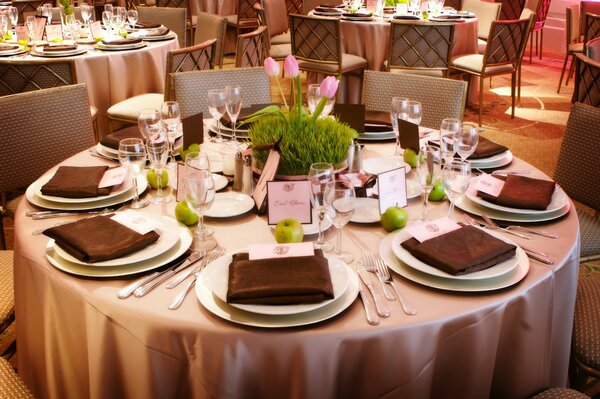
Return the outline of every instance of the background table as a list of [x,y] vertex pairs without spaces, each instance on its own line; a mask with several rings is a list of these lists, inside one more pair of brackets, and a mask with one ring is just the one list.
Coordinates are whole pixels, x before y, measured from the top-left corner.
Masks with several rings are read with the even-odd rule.
[[[360,300],[332,320],[301,328],[267,329],[244,327],[221,320],[204,309],[192,292],[177,312],[166,309],[176,292],[161,286],[143,298],[118,299],[115,293],[129,282],[130,278],[90,279],[65,274],[51,266],[44,257],[45,236],[32,236],[30,231],[54,224],[53,220],[33,221],[24,214],[33,207],[23,200],[15,219],[15,283],[19,374],[39,398],[125,397],[132,398],[214,397],[227,398],[346,398],[405,397],[516,398],[528,397],[545,387],[566,385],[578,267],[579,242],[577,216],[573,209],[567,216],[548,225],[546,229],[561,232],[560,241],[539,237],[526,243],[544,249],[559,260],[554,267],[532,262],[528,275],[519,284],[503,290],[471,294],[434,290],[395,276],[399,288],[419,312],[414,318],[404,314],[397,302],[390,304],[392,315],[377,326],[367,325]],[[230,251],[253,243],[271,243],[275,241],[264,217],[249,214],[232,219],[207,221],[215,230],[215,238]],[[364,244],[375,252],[386,233],[379,225],[346,225]],[[363,152],[364,157],[391,155],[393,144],[368,145]],[[102,162],[84,152],[66,161],[69,165]],[[432,204],[429,216],[433,218],[447,214],[447,202]],[[174,204],[149,207],[144,211],[171,215]],[[412,219],[420,214],[420,199],[409,200],[408,209]],[[344,234],[344,246],[359,260],[359,248]],[[532,167],[517,158],[511,167],[522,169]]]

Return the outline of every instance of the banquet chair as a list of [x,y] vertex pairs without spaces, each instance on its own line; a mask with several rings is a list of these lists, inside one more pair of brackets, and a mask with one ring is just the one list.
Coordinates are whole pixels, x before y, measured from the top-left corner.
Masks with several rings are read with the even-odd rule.
[[15,371],[7,360],[1,357],[0,358],[0,396],[4,399],[33,399],[35,398],[28,388]]
[[583,39],[584,45],[590,40],[599,36],[600,36],[600,14],[586,13],[584,17],[584,23],[585,21],[584,30],[584,35]]
[[587,57],[595,61],[596,61],[600,62],[600,37],[596,37],[586,43],[585,53]]
[[575,85],[572,100],[572,102],[579,102],[591,105],[595,107],[600,107],[600,61],[595,61],[582,54],[576,54],[576,66]]
[[210,70],[186,72],[180,72],[172,74],[172,80],[174,92],[174,100],[180,104],[182,119],[202,112],[205,118],[209,116],[208,109],[208,90],[229,85],[238,85],[242,88],[244,107],[256,104],[267,104],[271,102],[270,85],[270,80],[262,67],[254,68],[241,68],[221,70]]
[[533,51],[533,47],[534,35],[536,40],[536,55],[539,50],[539,59],[542,60],[543,36],[543,32],[545,25],[546,18],[550,7],[551,0],[538,0],[538,4],[535,12],[537,16],[534,24],[531,30],[530,41],[530,46],[529,59],[530,65],[532,62]]
[[24,24],[27,14],[36,15],[38,7],[39,7],[48,1],[45,0],[12,0],[12,6],[16,7],[18,11],[18,24]]
[[272,45],[278,45],[285,44],[290,45],[291,39],[289,28],[288,15],[285,2],[282,0],[260,0],[259,4],[263,9],[265,14],[264,16],[264,20],[269,32],[269,40]]
[[442,120],[446,118],[454,118],[462,120],[467,96],[467,83],[459,80],[407,74],[393,74],[385,72],[366,70],[364,78],[361,103],[365,104],[365,108],[370,111],[376,111],[389,112],[391,103],[393,97],[400,96],[421,102],[423,111],[421,126],[437,129],[440,127]]
[[533,399],[589,399],[589,396],[582,393],[573,389],[567,388],[556,387],[547,389],[530,398]]
[[[290,28],[292,53],[299,61],[299,70],[324,74],[329,76],[352,75],[362,78],[368,63],[366,59],[358,56],[342,52],[340,19],[333,19],[291,14],[291,24]],[[342,91],[341,88],[338,92],[338,100]]]
[[560,89],[566,69],[569,57],[571,57],[571,64],[566,78],[565,85],[567,87],[569,79],[574,70],[575,62],[575,55],[579,53],[583,53],[583,42],[580,41],[579,36],[579,5],[572,5],[566,8],[565,22],[566,22],[565,30],[566,44],[566,50],[567,48],[558,86],[557,93],[559,93]]
[[238,14],[225,16],[228,28],[235,29],[235,34],[237,38],[243,31],[253,30],[258,27],[256,12],[254,8],[255,0],[238,0],[237,8],[236,9]]
[[291,54],[291,43],[287,43],[273,44],[271,41],[268,25],[268,18],[265,10],[261,4],[257,3],[254,6],[257,12],[257,19],[260,26],[267,26],[267,33],[265,36],[265,55],[274,59],[275,60],[284,60],[287,56]]
[[164,94],[160,93],[147,93],[135,96],[122,101],[111,106],[107,111],[109,123],[109,132],[113,132],[118,124],[137,124],[138,117],[141,110],[146,109],[160,109],[163,102],[172,100],[172,83],[170,74],[176,72],[211,69],[214,67],[216,38],[190,47],[169,51],[167,55],[165,81],[165,89]]
[[[33,59],[26,62],[21,61],[15,62],[8,59],[0,59],[0,96],[15,94],[23,92],[67,85],[76,84],[77,80],[75,65],[73,60],[65,59],[54,60],[50,59]],[[90,112],[94,128],[94,135],[97,142],[99,139],[99,131],[97,119],[98,113],[96,107],[90,105]]]
[[520,19],[522,11],[525,7],[526,0],[496,0],[496,3],[501,3],[502,5],[500,10],[500,14],[499,19],[502,20],[511,20]]
[[239,35],[237,40],[235,68],[256,67],[262,66],[266,55],[267,43],[266,45],[267,27],[265,26],[261,26],[251,32]]
[[[14,283],[13,260],[14,254],[12,250],[0,250],[0,332],[4,331],[14,320]],[[0,398],[2,392],[1,381],[2,365],[0,365]]]
[[227,23],[226,19],[217,15],[204,12],[198,12],[197,19],[197,25],[194,39],[194,43],[205,43],[207,40],[216,39],[214,64],[216,66],[223,67],[223,53]]
[[168,28],[177,34],[179,46],[181,48],[186,47],[187,40],[186,37],[188,19],[186,17],[188,11],[184,8],[152,7],[138,7],[138,20],[142,22],[159,23]]
[[454,24],[450,23],[398,21],[391,21],[389,57],[384,64],[387,71],[397,72],[404,72],[434,76],[441,76],[448,77],[448,66],[450,61],[452,49],[452,40],[454,32]]
[[[146,10],[151,9],[159,9],[148,16],[154,17],[154,20],[143,19],[141,15],[139,15],[139,20],[145,22],[160,22],[164,25],[175,31],[178,35],[180,39],[180,47],[188,46],[193,44],[194,37],[194,33],[197,23],[196,18],[192,12],[191,0],[156,0],[156,7],[144,7]],[[183,14],[184,28],[182,32],[184,34],[180,34],[181,16],[173,11],[165,11],[165,9],[181,9],[185,11]],[[157,19],[161,18],[161,15],[163,20],[177,27],[177,29],[173,29],[165,23]],[[148,11],[144,11],[144,15],[148,15]]]
[[[304,9],[305,5],[304,1],[302,0],[285,0],[286,10],[286,14],[289,16],[289,14],[301,14],[305,13]],[[289,18],[288,19],[288,25],[289,23]]]
[[500,16],[502,4],[498,3],[489,2],[481,0],[464,0],[462,10],[472,12],[477,16],[478,22],[478,52],[483,53],[485,46],[486,46],[492,22],[498,20]]
[[580,9],[579,12],[580,19],[579,23],[580,29],[579,33],[582,38],[585,34],[585,30],[586,26],[585,19],[586,14],[600,14],[600,3],[596,0],[583,0],[579,2]]
[[456,10],[462,10],[462,0],[445,0],[444,5],[444,7],[451,7],[455,9]]
[[532,14],[529,19],[509,21],[493,21],[490,30],[489,36],[484,54],[475,54],[459,56],[452,60],[451,68],[459,73],[468,74],[479,77],[479,116],[478,121],[480,127],[482,123],[483,105],[483,83],[485,78],[511,73],[511,118],[514,118],[515,110],[516,89],[520,82],[518,74],[531,25],[536,15]]

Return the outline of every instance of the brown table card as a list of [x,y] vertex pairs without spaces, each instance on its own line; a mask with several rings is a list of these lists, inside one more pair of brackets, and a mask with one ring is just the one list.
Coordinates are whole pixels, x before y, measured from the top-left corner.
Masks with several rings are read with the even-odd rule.
[[400,142],[400,146],[404,149],[409,148],[413,150],[418,153],[420,149],[419,132],[419,127],[418,125],[399,118],[398,119],[399,136]]
[[309,180],[303,180],[299,181],[267,181],[268,215],[268,224],[273,225],[286,218],[295,218],[302,224],[308,224],[312,223],[312,215],[310,197],[311,195],[310,190],[311,188]]
[[186,149],[192,144],[202,144],[204,139],[204,134],[203,113],[199,113],[182,119],[183,139],[183,148]]
[[35,38],[36,41],[42,41],[43,39],[44,34],[47,22],[47,17],[43,16],[35,16],[36,24],[37,24]]
[[340,122],[348,124],[350,127],[360,133],[365,131],[365,104],[335,104],[333,110],[333,114]]

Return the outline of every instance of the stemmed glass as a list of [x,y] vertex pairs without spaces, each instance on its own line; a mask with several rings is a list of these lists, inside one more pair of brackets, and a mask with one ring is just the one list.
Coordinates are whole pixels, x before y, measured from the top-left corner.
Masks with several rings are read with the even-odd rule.
[[215,121],[217,128],[217,134],[216,138],[213,138],[209,141],[219,143],[223,141],[220,131],[220,119],[226,111],[226,93],[224,89],[213,89],[208,91],[208,108],[211,115]]
[[13,28],[14,34],[15,40],[16,38],[16,29],[18,22],[18,10],[16,7],[12,6],[8,8],[8,15],[10,19],[11,24]]
[[323,251],[331,250],[331,246],[325,241],[322,229],[322,223],[325,216],[326,209],[325,202],[325,191],[327,184],[335,181],[334,169],[332,164],[328,163],[315,163],[310,166],[308,176],[311,186],[311,202],[318,215],[319,223],[319,232],[317,240],[314,244],[314,248],[325,250]]
[[113,16],[112,12],[107,11],[103,11],[102,14],[102,23],[104,27],[105,30],[110,31],[112,30],[112,20]]
[[169,152],[169,147],[167,135],[162,126],[159,124],[153,127],[148,133],[146,145],[148,157],[151,165],[155,172],[156,176],[156,193],[150,196],[150,201],[157,204],[168,203],[171,199],[169,185],[163,190],[162,183],[162,178],[167,159]]
[[138,117],[138,127],[143,136],[147,142],[152,131],[158,130],[158,126],[161,122],[161,113],[155,109],[142,109]]
[[198,215],[199,219],[198,225],[194,231],[194,238],[192,246],[192,251],[205,253],[216,246],[216,241],[212,238],[213,234],[213,230],[204,225],[204,213],[211,207],[215,197],[215,189],[207,155],[197,152],[191,152],[186,156],[185,167],[185,196],[188,206]]
[[161,107],[162,117],[162,121],[166,128],[169,147],[169,151],[170,159],[169,166],[175,165],[174,144],[176,138],[180,136],[182,132],[182,125],[180,113],[180,107],[178,103],[174,101],[168,101],[163,103]]
[[47,25],[51,25],[52,17],[52,4],[48,3],[46,3],[42,5],[42,16],[45,16],[47,19]]
[[129,22],[130,26],[131,29],[135,29],[135,26],[137,22],[138,18],[138,14],[137,10],[132,9],[132,10],[127,11],[127,21]]
[[89,24],[92,17],[93,7],[85,3],[82,3],[80,7],[81,7],[81,16],[83,20],[86,27],[89,27]]
[[427,221],[428,203],[429,194],[434,186],[439,176],[440,172],[441,163],[439,149],[436,147],[425,143],[421,148],[417,158],[417,162],[416,173],[421,187],[424,200],[423,201],[423,209],[420,221]]
[[455,201],[464,195],[469,187],[471,176],[471,167],[469,162],[461,159],[455,159],[445,165],[442,174],[443,187],[446,195],[450,201],[450,207],[448,215],[452,219]]
[[134,196],[130,208],[135,209],[139,209],[145,207],[150,203],[146,200],[140,200],[138,194],[137,177],[146,163],[146,153],[143,141],[141,139],[133,138],[129,139],[124,139],[119,142],[119,147],[118,152],[120,164],[127,169],[132,178],[134,192]]
[[125,24],[127,21],[127,12],[126,8],[122,7],[116,7],[115,12],[116,10],[116,12],[114,16],[115,26],[116,24],[118,30],[117,34],[122,29],[124,29]]
[[420,125],[422,118],[422,106],[420,102],[418,101],[409,101],[408,103],[407,120],[408,121],[417,125]]
[[[316,108],[322,97],[320,91],[320,84],[310,84],[308,87],[307,98],[307,102],[310,114],[314,114]],[[322,111],[319,117],[323,117],[329,115],[333,109],[335,101],[335,97],[329,98]]]
[[472,124],[467,123],[463,123],[461,131],[457,134],[457,152],[460,157],[465,161],[476,149],[478,144],[479,138],[479,128]]
[[236,144],[237,146],[236,129],[237,128],[236,124],[242,105],[242,91],[241,86],[226,86],[225,90],[226,102],[226,111],[233,125],[233,134],[231,144],[235,146]]
[[35,17],[36,16],[27,16],[26,20],[26,24],[27,30],[30,40],[32,44],[32,50],[35,51],[36,47],[36,39],[37,23]]
[[0,38],[2,38],[2,40],[6,40],[6,35],[8,31],[9,20],[8,16],[4,13],[0,11]]
[[398,119],[407,120],[408,116],[408,106],[409,102],[408,98],[402,97],[393,97],[391,103],[390,116],[392,127],[394,131],[396,138],[396,144],[395,149],[394,156],[401,156],[400,147],[400,141],[399,132]]
[[326,214],[328,218],[337,229],[337,234],[335,255],[340,259],[346,263],[350,263],[355,259],[350,253],[342,251],[342,229],[350,220],[354,212],[356,199],[353,185],[348,182],[340,181],[327,183],[325,190],[325,196]]
[[453,159],[457,149],[457,137],[462,128],[460,120],[452,118],[444,118],[441,123],[439,138],[440,144],[441,156],[445,164],[449,164]]

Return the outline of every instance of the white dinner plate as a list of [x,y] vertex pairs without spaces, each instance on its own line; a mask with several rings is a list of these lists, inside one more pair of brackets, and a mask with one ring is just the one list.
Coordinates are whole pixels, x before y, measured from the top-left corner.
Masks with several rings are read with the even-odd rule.
[[376,175],[390,170],[405,167],[405,173],[409,173],[411,169],[410,165],[403,161],[401,157],[397,157],[381,157],[369,158],[363,159],[361,168],[364,172]]
[[375,223],[380,221],[379,205],[379,201],[374,198],[360,197],[356,199],[354,212],[350,220],[351,222],[358,223]]
[[474,188],[476,185],[479,178],[478,176],[474,176],[470,186],[465,195],[469,200],[484,208],[510,213],[526,215],[541,215],[550,214],[558,211],[564,207],[569,201],[565,192],[558,186],[556,186],[550,203],[545,210],[522,209],[509,207],[496,204],[489,202],[482,198],[477,196],[477,192]]
[[[317,211],[313,209],[312,212],[312,223],[308,224],[302,224],[304,236],[314,235],[319,233],[319,226],[318,215]],[[324,217],[322,224],[323,233],[333,225],[329,218]],[[275,229],[276,225],[270,225],[271,229]]]
[[424,273],[407,266],[396,257],[392,250],[392,243],[394,236],[400,232],[394,232],[385,237],[380,244],[379,251],[382,258],[387,265],[398,274],[412,281],[426,286],[443,290],[463,292],[480,292],[497,290],[511,286],[522,280],[527,274],[529,270],[529,261],[524,251],[518,246],[517,251],[518,265],[513,271],[499,277],[480,280],[462,280],[439,277]]
[[11,50],[8,50],[0,51],[0,56],[11,56],[21,54],[26,52],[26,49],[25,51],[24,47],[19,46],[19,48]]
[[487,158],[468,160],[471,164],[472,168],[484,169],[497,168],[507,165],[511,163],[513,159],[513,155],[511,151],[508,150],[506,151]]
[[123,266],[98,267],[92,266],[86,266],[66,261],[57,254],[54,250],[54,240],[49,240],[46,249],[46,257],[51,264],[58,269],[68,273],[80,276],[93,277],[106,277],[104,278],[123,276],[135,274],[151,270],[163,266],[184,254],[189,248],[192,242],[192,236],[188,228],[179,226],[178,228],[179,236],[176,245],[161,255],[149,260]]
[[[391,244],[392,250],[398,259],[402,261],[407,266],[419,271],[433,276],[450,279],[463,280],[482,280],[502,276],[510,272],[517,267],[519,260],[517,256],[488,268],[480,271],[458,276],[449,274],[441,270],[429,265],[413,256],[410,252],[403,248],[400,244],[411,237],[407,231],[403,229],[398,232],[394,237]],[[515,243],[492,231],[486,230],[485,233],[489,234],[509,244],[516,245]]]
[[396,137],[394,132],[392,131],[389,131],[385,132],[369,132],[359,133],[359,140],[362,141],[382,141],[395,140]]
[[53,247],[56,253],[63,259],[69,262],[92,267],[98,267],[121,266],[147,261],[164,253],[176,245],[179,238],[179,227],[178,222],[174,219],[162,216],[156,216],[148,214],[143,214],[161,224],[156,230],[159,235],[159,239],[155,242],[141,250],[120,258],[97,262],[85,262],[78,259],[68,253],[56,244]]
[[253,209],[255,203],[252,197],[240,193],[229,191],[231,192],[216,193],[214,202],[210,208],[206,211],[205,216],[216,218],[226,218],[241,215]]
[[344,294],[329,304],[314,311],[291,315],[267,315],[254,313],[245,311],[232,306],[222,301],[208,288],[205,273],[201,274],[196,283],[196,294],[200,303],[210,312],[216,316],[228,321],[239,324],[257,327],[270,328],[280,328],[302,326],[316,323],[330,319],[341,313],[354,303],[358,294],[359,282],[355,272],[346,265],[344,265],[348,278],[348,288]]
[[554,212],[545,214],[520,214],[509,212],[505,212],[482,207],[471,201],[464,196],[455,202],[455,206],[466,212],[479,216],[485,215],[496,220],[512,222],[525,222],[529,223],[550,221],[561,217],[567,214],[570,209],[570,203],[568,202],[560,209]]
[[145,47],[146,47],[147,44],[142,41],[142,42],[130,44],[122,45],[108,45],[101,43],[102,42],[96,44],[96,48],[100,50],[107,51],[121,51],[139,49]]
[[36,56],[41,57],[52,57],[50,58],[59,57],[64,57],[85,54],[88,50],[84,47],[78,47],[77,49],[65,51],[52,51],[48,52],[41,50],[37,50],[33,51],[29,54]]
[[174,32],[170,32],[164,35],[150,36],[145,36],[139,35],[138,37],[143,40],[146,41],[161,41],[174,39],[176,38],[176,34]]
[[[325,254],[329,264],[329,270],[334,292],[334,298],[330,300],[314,303],[283,305],[259,305],[230,303],[229,305],[248,312],[267,315],[290,315],[313,311],[328,305],[343,295],[348,288],[348,284],[349,280],[346,269],[345,264],[341,261],[333,256]],[[229,274],[229,266],[232,260],[232,254],[240,252],[247,252],[247,249],[228,253],[207,265],[202,273],[206,276],[206,283],[210,290],[223,302],[227,302],[227,297]]]
[[98,142],[95,148],[97,152],[101,155],[118,161],[119,159],[118,155],[118,151],[115,150],[109,147],[105,146]]
[[[220,127],[220,133],[223,137],[227,137],[229,138],[233,136],[233,129],[230,128],[224,125],[219,121],[218,123]],[[211,132],[217,133],[217,125],[214,121],[214,119],[205,119],[206,125]],[[247,138],[249,130],[247,129],[236,129],[236,138]]]

